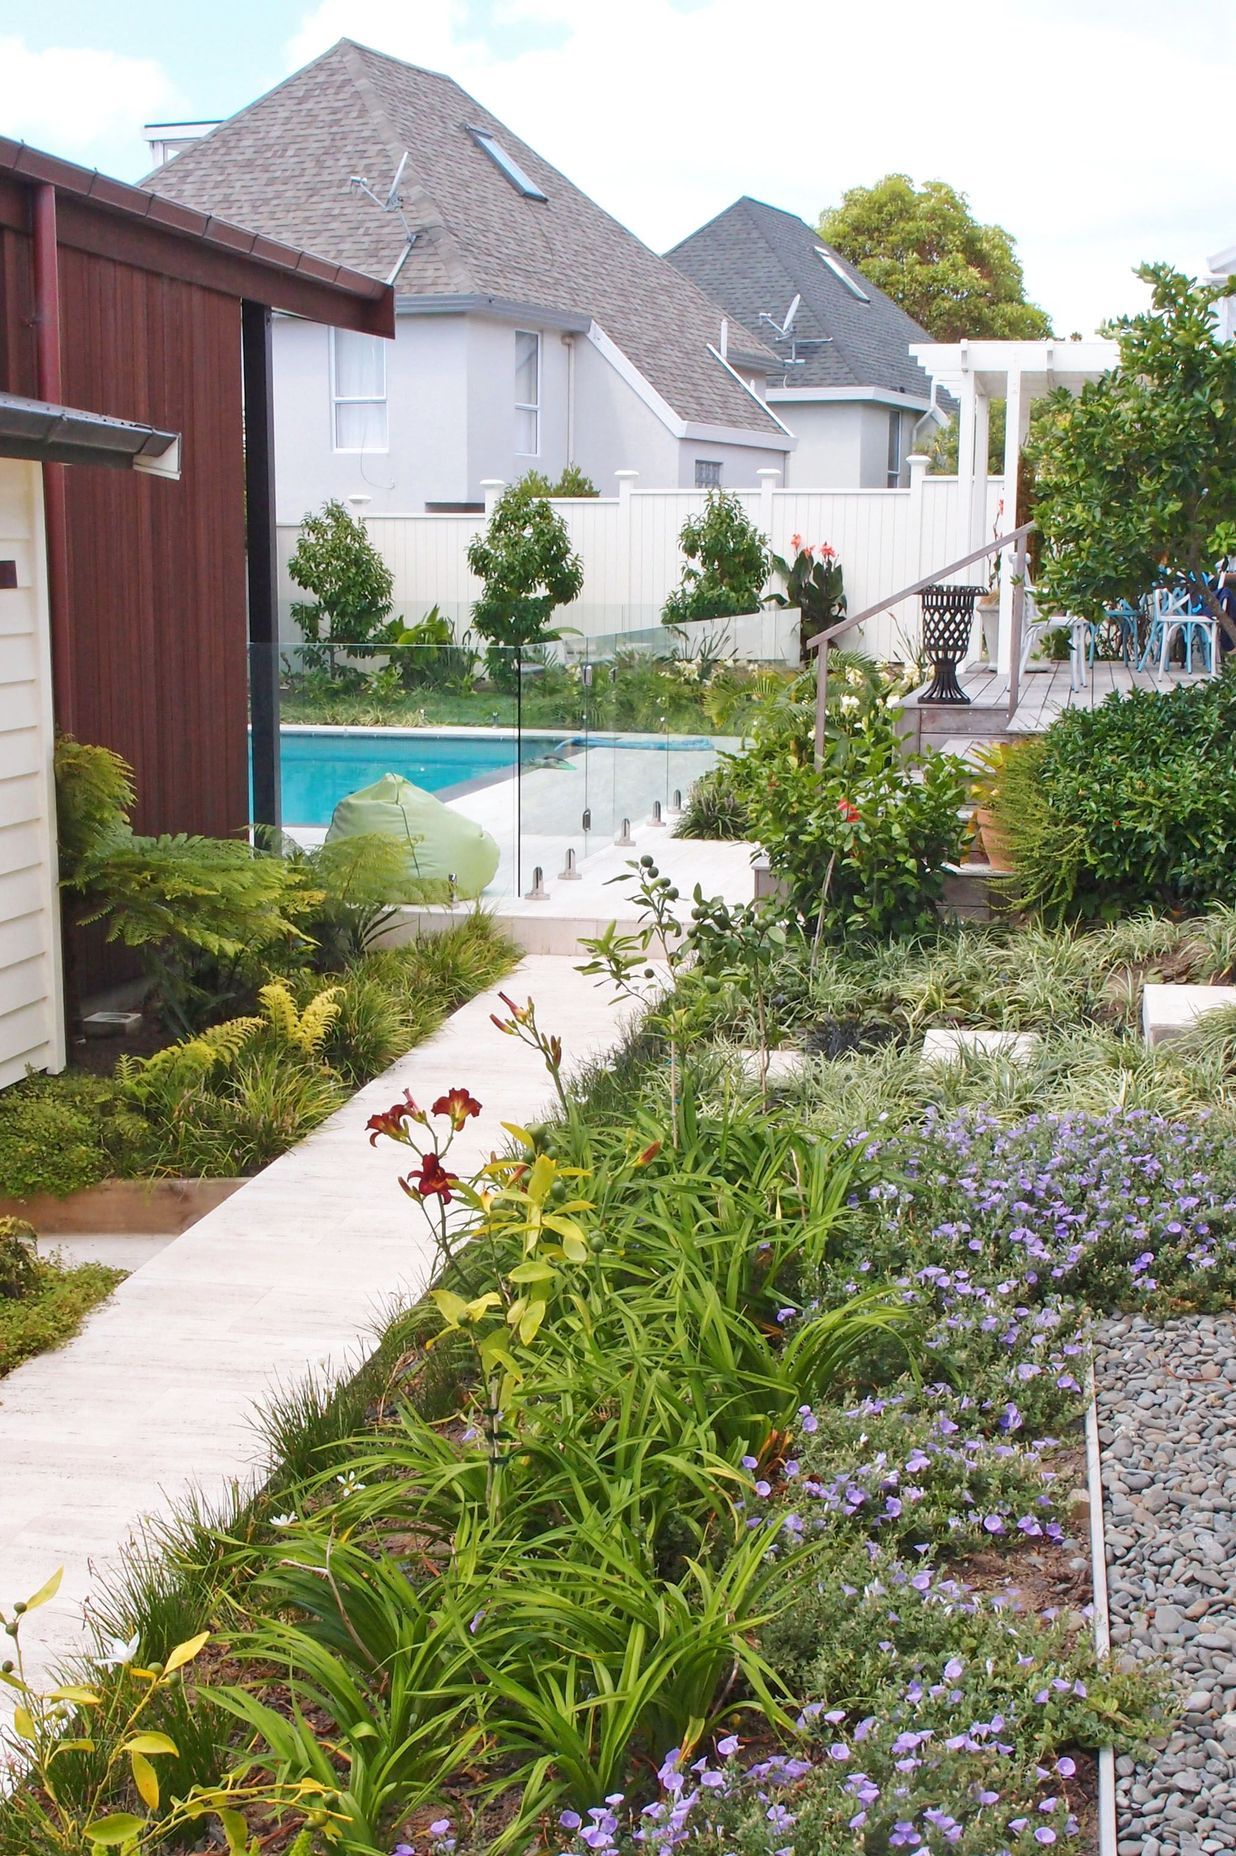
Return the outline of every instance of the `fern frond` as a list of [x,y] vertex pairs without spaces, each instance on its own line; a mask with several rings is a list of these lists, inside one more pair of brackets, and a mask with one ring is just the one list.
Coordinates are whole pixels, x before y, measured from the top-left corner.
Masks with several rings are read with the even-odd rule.
[[289,988],[282,980],[267,982],[258,992],[269,1028],[278,1041],[297,1050],[306,1057],[317,1056],[340,1010],[338,986],[327,987],[308,1002],[302,1013],[298,1011]]

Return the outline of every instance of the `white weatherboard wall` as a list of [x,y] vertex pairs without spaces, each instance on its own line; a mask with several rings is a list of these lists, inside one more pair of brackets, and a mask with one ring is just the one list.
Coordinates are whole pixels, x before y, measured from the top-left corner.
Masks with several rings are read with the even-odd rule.
[[[794,535],[811,544],[830,543],[842,562],[849,612],[858,612],[956,559],[958,479],[925,475],[916,465],[906,490],[767,489],[737,492],[740,503],[780,556],[791,557]],[[666,595],[678,583],[683,565],[677,539],[685,517],[704,508],[705,492],[694,489],[643,489],[623,484],[619,496],[556,501],[585,569],[581,599],[555,616],[588,639],[657,626]],[[485,526],[482,515],[368,516],[366,527],[394,574],[396,609],[411,623],[436,603],[463,632],[479,587],[466,566],[468,540]],[[904,658],[917,649],[920,619],[917,599],[903,602],[849,640],[880,659]],[[297,593],[285,570],[296,541],[295,527],[280,527],[281,599],[285,637],[294,633],[286,612]],[[988,533],[1002,492],[999,478],[988,485]],[[982,562],[970,572],[976,582],[986,579]]]
[[59,916],[55,874],[52,696],[40,466],[0,457],[0,561],[16,562],[17,588],[0,588],[0,1089],[21,1078],[28,1067],[58,1070],[65,1062],[59,943]]

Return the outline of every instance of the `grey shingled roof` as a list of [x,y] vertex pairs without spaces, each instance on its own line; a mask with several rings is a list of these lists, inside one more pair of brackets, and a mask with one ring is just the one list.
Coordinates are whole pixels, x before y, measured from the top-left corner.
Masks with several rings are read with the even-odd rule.
[[[929,400],[929,378],[908,353],[908,344],[932,339],[920,325],[795,215],[744,196],[666,254],[670,261],[734,316],[752,328],[785,359],[791,354],[791,340],[780,340],[759,315],[765,311],[781,323],[796,293],[802,300],[791,331],[802,364],[768,375],[769,386],[882,388]],[[862,303],[818,256],[823,248],[860,284],[870,300]],[[831,338],[817,346],[810,345],[813,338]]]
[[[229,216],[375,276],[387,277],[405,245],[398,219],[348,187],[349,176],[362,175],[383,196],[405,149],[409,156],[401,187],[404,213],[418,235],[397,280],[397,297],[481,296],[594,319],[683,420],[776,433],[777,422],[707,350],[719,344],[722,313],[684,274],[645,246],[451,80],[345,39],[146,178],[144,185],[163,196]],[[522,197],[468,132],[469,126],[489,130],[547,196],[545,204]],[[768,355],[755,337],[741,330],[730,349]]]

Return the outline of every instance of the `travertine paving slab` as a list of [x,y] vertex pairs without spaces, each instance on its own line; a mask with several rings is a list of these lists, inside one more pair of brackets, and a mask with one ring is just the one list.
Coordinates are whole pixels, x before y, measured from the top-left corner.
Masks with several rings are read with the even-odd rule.
[[921,1055],[924,1062],[957,1062],[969,1056],[1002,1057],[1015,1062],[1024,1062],[1031,1058],[1039,1041],[1033,1033],[1019,1033],[977,1028],[955,1027],[933,1027],[925,1031]]
[[[410,1169],[408,1151],[385,1140],[370,1146],[365,1122],[409,1091],[425,1106],[452,1086],[465,1084],[484,1106],[455,1141],[451,1164],[465,1173],[506,1143],[501,1123],[533,1121],[548,1112],[551,1086],[538,1056],[493,1028],[489,1014],[502,1011],[495,987],[461,1008],[440,1031],[357,1094],[315,1133],[139,1267],[63,1349],[31,1361],[0,1382],[0,1601],[6,1605],[35,1591],[59,1565],[66,1571],[59,1599],[33,1615],[22,1635],[34,1675],[91,1646],[82,1611],[148,1516],[164,1515],[193,1488],[212,1503],[225,1503],[233,1484],[252,1484],[264,1471],[253,1412],[275,1388],[295,1384],[312,1371],[336,1371],[367,1353],[383,1309],[424,1291],[433,1258],[424,1225],[395,1182]],[[634,1008],[557,956],[529,956],[501,988],[520,1001],[533,996],[543,1028],[561,1034],[571,1064],[594,1062],[614,1049]]]
[[1236,1005],[1236,987],[1176,984],[1147,984],[1143,989],[1142,1014],[1143,1033],[1146,1043],[1153,1046],[1180,1036],[1190,1030],[1200,1016],[1219,1007]]

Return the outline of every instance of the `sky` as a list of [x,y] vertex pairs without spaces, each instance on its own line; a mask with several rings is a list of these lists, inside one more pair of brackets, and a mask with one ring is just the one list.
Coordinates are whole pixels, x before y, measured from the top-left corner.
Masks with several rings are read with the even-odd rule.
[[779,0],[763,9],[748,0],[366,0],[214,0],[153,6],[98,0],[0,0],[0,132],[131,181],[146,169],[143,122],[229,115],[344,35],[448,74],[652,247],[663,251],[745,193],[814,221],[848,189],[894,172],[947,181],[967,195],[976,217],[1009,229],[1025,269],[1028,294],[1048,311],[1058,334],[1092,333],[1104,317],[1138,309],[1146,298],[1133,267],[1163,258],[1196,276],[1212,254],[1236,245],[1232,142],[1236,111],[1236,4],[1214,0],[988,0],[986,5],[900,0]]

